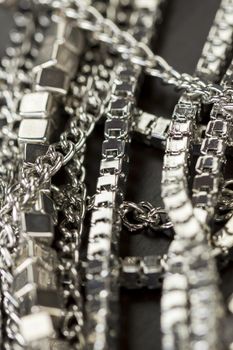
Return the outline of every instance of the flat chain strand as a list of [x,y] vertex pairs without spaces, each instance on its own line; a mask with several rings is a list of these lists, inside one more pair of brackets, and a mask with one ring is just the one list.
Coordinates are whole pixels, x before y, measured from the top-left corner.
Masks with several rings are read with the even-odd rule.
[[[194,209],[189,198],[187,178],[189,151],[195,132],[195,124],[199,114],[200,100],[188,97],[184,95],[175,108],[171,124],[169,129],[164,160],[162,180],[162,195],[166,210],[173,224],[175,232],[175,238],[169,249],[167,263],[168,268],[164,278],[161,305],[162,310],[161,323],[163,334],[163,349],[193,349],[202,345],[207,349],[221,349],[221,342],[219,336],[219,322],[222,314],[222,310],[217,283],[217,272],[214,261],[211,257],[211,251],[208,245],[208,230],[195,215]],[[214,43],[208,46],[211,53]],[[206,68],[209,62],[206,55]],[[222,1],[221,5],[225,6],[226,2]],[[203,55],[202,64],[197,67],[203,67]],[[218,65],[222,64],[218,60]],[[211,72],[211,68],[206,70]]]
[[[118,246],[120,229],[119,212],[118,214],[119,205],[122,201],[124,192],[124,184],[126,179],[127,173],[129,133],[134,104],[134,95],[140,71],[139,67],[130,62],[124,65],[121,59],[114,70],[115,74],[115,82],[113,87],[107,115],[107,119],[105,123],[105,139],[102,146],[102,159],[100,167],[100,175],[97,182],[97,193],[94,200],[94,209],[92,213],[91,225],[87,255],[87,263],[86,274],[87,280],[85,286],[87,297],[87,303],[86,308],[88,317],[87,320],[87,348],[92,349],[97,347],[100,349],[116,348],[117,342],[117,333],[118,313],[117,309],[118,305],[118,287],[117,283],[118,276],[111,274],[111,262],[118,253]],[[131,15],[129,9],[129,15],[131,19],[130,28],[137,35],[149,39],[153,22],[152,11],[135,6]],[[147,25],[143,17],[149,18]],[[114,313],[110,313],[109,310],[114,310]]]
[[[1,159],[1,182],[2,180],[1,202],[5,199],[9,187],[13,184],[20,156],[17,146],[17,124],[21,118],[16,114],[20,98],[28,87],[31,82],[29,71],[32,63],[35,59],[43,36],[43,32],[50,20],[46,17],[46,13],[40,12],[36,20],[30,10],[24,12],[19,6],[18,11],[14,17],[16,28],[10,33],[11,45],[7,50],[7,55],[2,61],[1,80],[2,78],[1,93],[2,98],[1,107],[2,118],[1,133],[1,144],[2,148]],[[14,312],[14,298],[10,295],[8,283],[12,283],[12,276],[3,268],[1,272],[2,285],[4,297],[4,309],[7,313],[4,317],[7,334],[10,339],[12,338],[11,321],[14,317],[14,322],[18,320]],[[1,233],[2,246],[1,247],[2,259],[9,262],[6,264],[11,264],[11,259],[7,252],[8,248],[13,255],[13,246],[15,242],[14,238],[9,238],[12,232],[10,228],[7,233],[10,218],[4,218],[8,221],[3,224],[4,229]]]
[[[196,75],[203,79],[205,78],[214,82],[217,82],[221,76],[229,61],[231,56],[232,40],[232,25],[233,25],[231,13],[231,1],[222,2],[216,14],[214,21],[203,49],[201,57],[198,63]],[[151,146],[165,149],[165,142],[167,137],[170,120],[161,116],[156,116],[140,110],[135,116],[133,132],[137,139]],[[205,125],[197,125],[199,137],[194,140],[195,144],[193,148],[193,152],[199,152],[200,148],[200,139]],[[231,143],[226,146],[227,147],[226,151],[229,156],[232,154]]]
[[[82,136],[85,140],[84,145],[68,164],[65,168],[69,181],[64,185],[58,188],[54,189],[54,197],[56,205],[60,212],[63,213],[63,219],[58,227],[61,235],[57,243],[61,258],[61,275],[64,282],[64,297],[66,301],[68,311],[64,320],[63,335],[72,341],[72,346],[80,349],[80,342],[76,341],[78,333],[83,337],[83,324],[84,320],[80,311],[83,308],[80,302],[81,298],[78,282],[80,278],[77,274],[77,269],[79,266],[79,253],[81,242],[81,238],[83,231],[83,223],[86,212],[87,193],[85,183],[85,169],[83,164],[86,146],[86,139],[92,132],[96,123],[102,115],[109,98],[109,89],[112,84],[113,77],[112,70],[113,63],[111,58],[106,56],[104,63],[101,58],[101,48],[94,43],[94,47],[90,46],[83,58],[76,81],[74,81],[70,98],[70,102],[66,106],[67,111],[78,124],[73,123],[73,129],[77,128],[77,134],[79,129],[83,131]],[[105,3],[101,8],[106,12],[109,4]]]

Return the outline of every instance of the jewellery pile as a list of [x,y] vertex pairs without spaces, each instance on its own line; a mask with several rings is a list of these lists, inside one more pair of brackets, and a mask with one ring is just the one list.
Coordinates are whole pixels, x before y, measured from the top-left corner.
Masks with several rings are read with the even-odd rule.
[[[164,350],[210,350],[233,349],[233,337],[230,330],[233,325],[233,296],[226,310],[219,290],[218,270],[232,260],[233,236],[232,198],[231,181],[224,180],[224,168],[233,146],[233,63],[232,59],[233,39],[233,0],[222,0],[205,44],[194,76],[176,71],[162,58],[154,54],[149,46],[161,21],[165,0],[2,0],[0,5],[9,7],[14,16],[15,27],[10,33],[11,43],[1,61],[0,76],[0,138],[1,142],[0,163],[0,349],[54,350],[77,349],[110,350],[118,348],[119,287],[162,289],[161,310],[162,345]],[[164,208],[155,208],[148,202],[135,203],[123,201],[127,179],[130,141],[133,136],[150,146],[164,149],[164,156],[161,188]],[[142,73],[159,78],[165,83],[182,90],[182,95],[175,107],[171,120],[149,114],[137,108],[137,94]],[[145,229],[168,231],[173,240],[166,255],[119,258],[119,240],[123,224],[130,232]],[[87,194],[84,163],[87,141],[97,123],[104,123],[104,137],[95,196],[91,197]],[[189,183],[194,156],[198,157],[191,193]],[[208,114],[208,124],[204,123],[203,110]],[[83,249],[87,240],[87,250]],[[90,225],[87,219],[90,214]]]

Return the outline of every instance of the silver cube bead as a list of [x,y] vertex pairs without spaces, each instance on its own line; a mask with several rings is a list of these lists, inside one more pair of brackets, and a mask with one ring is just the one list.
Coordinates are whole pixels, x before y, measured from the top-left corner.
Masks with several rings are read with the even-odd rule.
[[24,95],[21,101],[19,111],[21,116],[25,117],[34,118],[32,117],[39,118],[46,118],[51,117],[54,112],[56,109],[56,105],[57,105],[55,101],[54,96],[52,93],[44,91],[45,92],[35,92],[29,93]]
[[39,53],[38,58],[34,67],[33,66],[33,70],[36,74],[41,68],[52,67],[50,66],[56,67],[62,70],[68,74],[72,79],[77,71],[78,65],[78,56],[73,52],[69,48],[65,43],[61,43],[57,41],[52,37],[48,37],[45,41],[44,45]]
[[23,146],[23,160],[24,162],[29,164],[33,164],[36,162],[37,158],[46,154],[49,146],[47,145],[32,143],[25,143]]
[[50,139],[52,135],[53,128],[52,127],[51,121],[46,119],[35,119],[29,118],[27,119],[23,119],[20,124],[18,135],[18,139],[19,143],[25,143],[29,142],[34,143],[45,144],[49,143]]
[[113,213],[113,209],[111,208],[98,208],[97,210],[93,210],[92,215],[92,220],[91,220],[94,225],[98,222],[108,222],[112,223],[113,221],[114,214]]
[[28,259],[26,263],[23,263],[16,268],[14,272],[14,283],[13,287],[15,295],[20,298],[38,288],[40,290],[47,290],[45,289],[56,290],[57,288],[56,280],[56,276],[53,270],[53,266],[49,266],[48,264],[44,264],[40,261],[35,261]]
[[34,212],[36,213],[22,213],[22,222],[21,220],[22,228],[23,232],[28,236],[36,240],[37,241],[42,242],[49,245],[52,243],[54,236],[54,228],[53,221],[50,215]]
[[59,294],[59,290],[41,289],[35,286],[32,290],[22,296],[19,300],[19,313],[21,317],[32,314],[38,313],[45,310],[47,314],[51,316],[54,328],[57,329],[60,323],[63,316],[63,304]]
[[79,55],[82,51],[84,43],[83,39],[83,35],[79,28],[77,26],[75,22],[67,19],[64,17],[55,14],[52,18],[52,23],[47,34],[52,36],[62,43],[66,43],[70,50],[74,52],[75,54]]
[[40,191],[39,194],[38,199],[35,205],[35,211],[38,212],[45,214],[48,214],[53,220],[55,224],[57,220],[57,214],[54,203],[50,196],[46,193],[44,191]]
[[51,318],[46,312],[39,312],[41,313],[34,314],[27,316],[23,317],[20,321],[20,331],[23,337],[26,342],[26,344],[30,344],[40,340],[42,340],[42,346],[43,344],[43,339],[54,336],[54,330]]
[[35,79],[36,80],[35,89],[38,91],[44,91],[44,90],[53,92],[59,94],[66,95],[68,91],[70,84],[70,78],[68,74],[67,76],[67,73],[60,69],[56,67],[52,66],[53,67],[42,68],[38,69]]
[[31,262],[35,261],[39,261],[44,266],[48,269],[52,266],[55,268],[57,265],[57,256],[55,250],[51,248],[41,244],[36,243],[33,239],[25,239],[19,246],[18,254],[17,255],[15,259],[15,268],[18,268],[23,265],[26,266],[27,264],[31,264]]
[[101,192],[102,191],[114,191],[118,189],[119,185],[119,175],[115,174],[117,175],[109,175],[101,176],[98,178],[97,185],[97,190]]

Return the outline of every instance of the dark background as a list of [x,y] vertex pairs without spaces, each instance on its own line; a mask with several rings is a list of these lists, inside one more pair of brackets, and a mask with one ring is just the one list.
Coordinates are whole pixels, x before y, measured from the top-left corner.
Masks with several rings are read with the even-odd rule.
[[[220,2],[220,0],[168,0],[163,21],[157,34],[157,39],[154,43],[154,50],[165,58],[172,65],[181,72],[193,73],[207,35]],[[161,350],[160,335],[160,291],[131,291],[121,290],[121,323],[120,350]],[[154,205],[161,205],[160,186],[163,152],[139,143],[133,140],[131,150],[129,179],[127,189],[126,200],[138,202],[142,200],[150,201]],[[175,104],[179,96],[173,89],[163,86],[157,80],[146,77],[143,85],[138,103],[144,110],[168,117],[170,117]],[[121,256],[136,255],[140,256],[166,253],[170,240],[160,233],[150,236],[145,233],[136,234],[130,234],[124,229],[121,238]],[[89,194],[94,194],[98,174],[101,149],[101,144],[103,137],[103,128],[99,125],[88,143],[88,151],[86,163],[87,171],[87,181]],[[13,24],[11,14],[1,8],[0,13],[0,55],[2,56],[8,42],[9,31]],[[221,287],[225,300],[233,290],[233,283],[232,278],[233,266],[230,266],[221,273]]]

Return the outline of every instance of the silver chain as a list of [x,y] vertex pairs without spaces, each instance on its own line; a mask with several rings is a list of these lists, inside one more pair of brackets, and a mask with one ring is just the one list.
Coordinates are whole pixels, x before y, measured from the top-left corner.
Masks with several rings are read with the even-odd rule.
[[[4,123],[1,133],[1,143],[2,147],[0,159],[1,159],[1,207],[7,197],[11,187],[15,185],[15,179],[18,169],[19,162],[21,158],[19,149],[17,145],[17,125],[20,120],[17,110],[21,98],[32,82],[29,71],[36,57],[37,52],[43,38],[43,31],[50,22],[45,13],[38,15],[38,21],[36,21],[31,13],[25,14],[19,8],[19,12],[15,14],[15,22],[16,28],[11,34],[11,46],[7,50],[7,56],[2,59],[1,76],[1,98],[3,102],[1,107],[2,119]],[[18,332],[19,319],[17,313],[18,302],[11,293],[11,288],[13,280],[11,269],[15,255],[15,248],[18,241],[19,233],[19,227],[12,220],[10,215],[5,215],[1,222],[1,276],[3,300],[4,304],[6,328],[6,333],[10,341],[14,338],[20,344],[24,343],[23,338]],[[11,347],[7,340],[4,344],[5,348]],[[43,16],[43,21],[39,23],[42,18]]]
[[[86,142],[93,130],[96,123],[102,115],[109,98],[109,94],[108,87],[112,84],[111,77],[111,73],[107,70],[103,71],[104,68],[102,64],[98,65],[93,59],[89,62],[88,57],[94,57],[91,51],[87,51],[83,60],[78,81],[73,83],[68,103],[65,108],[72,118],[72,131],[77,134],[82,130],[83,146],[66,166],[65,169],[69,179],[66,184],[60,187],[53,187],[53,196],[58,211],[62,212],[64,217],[58,227],[62,237],[57,241],[58,250],[60,251],[61,261],[60,267],[62,280],[64,280],[64,298],[66,301],[68,311],[65,316],[63,328],[63,333],[65,337],[72,341],[73,347],[77,343],[78,349],[84,345],[83,332],[83,324],[84,322],[81,310],[83,309],[79,287],[80,283],[76,268],[80,265],[79,258],[80,245],[83,228],[84,220],[86,213],[87,192],[85,184],[85,169],[83,164],[86,147]],[[91,80],[91,84],[87,82],[90,75],[94,77]],[[67,275],[70,275],[70,282],[67,284]],[[100,105],[100,95],[104,99]],[[63,137],[63,143],[68,141]],[[83,91],[77,95],[74,93]],[[87,111],[91,109],[92,113]],[[68,132],[65,136],[68,137]]]
[[[213,197],[218,191],[218,180],[221,173],[217,171],[215,180],[214,163],[210,162],[219,153],[219,161],[223,160],[224,148],[214,147],[218,142],[222,142],[220,134],[214,134],[216,129],[212,127],[216,119],[221,120],[221,99],[224,98],[223,105],[229,102],[226,95],[216,100],[220,106],[219,115],[214,109],[207,127],[206,136],[201,146],[201,156],[196,166],[198,173],[194,180],[193,202],[189,199],[188,186],[188,177],[189,171],[188,162],[190,151],[195,135],[195,129],[200,111],[200,100],[192,96],[183,95],[175,108],[168,133],[163,167],[162,186],[162,195],[166,210],[174,226],[175,237],[169,248],[167,263],[168,268],[164,277],[161,305],[162,312],[161,321],[163,336],[163,349],[193,349],[204,343],[208,349],[217,349],[221,348],[220,331],[220,323],[224,314],[224,310],[218,287],[218,276],[213,253],[209,246],[210,234],[209,219],[207,215],[208,207],[214,206]],[[225,11],[228,4],[232,10],[233,3],[223,0],[209,36],[219,25],[220,13]],[[203,55],[207,72],[212,72],[208,67],[211,63],[207,55]],[[215,52],[215,41],[207,41],[210,52]],[[230,25],[229,32],[232,46],[232,25]],[[221,62],[217,61],[217,72],[221,66]],[[225,119],[231,120],[230,116],[225,118],[227,112],[222,114]],[[201,58],[201,63],[198,67],[204,66]],[[220,35],[220,42],[224,42]],[[177,309],[175,315],[173,309]],[[225,61],[227,55],[225,50]],[[206,298],[207,294],[211,296]]]
[[[35,195],[36,189],[32,187],[31,191],[25,195],[23,188],[27,187],[31,181],[43,187],[43,181],[48,181],[60,168],[68,163],[68,162],[83,145],[83,141],[81,137],[76,144],[70,140],[65,145],[61,142],[54,145],[50,146],[46,156],[39,157],[36,162],[35,166],[32,166],[25,170],[22,179],[24,179],[24,185],[20,184],[10,189],[7,198],[12,198],[1,208],[1,213],[4,214],[10,211],[13,207],[12,202],[27,202]],[[79,12],[69,7],[64,9],[67,17],[76,20],[79,27],[86,30],[90,30],[96,34],[96,39],[102,42],[106,42],[113,46],[119,53],[124,52],[128,55],[130,50],[137,42],[129,33],[120,31],[112,21],[103,18],[103,17],[94,7],[90,6],[86,8],[79,7]],[[191,93],[203,95],[207,94],[208,98],[203,99],[213,102],[213,97],[217,93],[222,93],[222,90],[213,85],[207,85],[199,80],[198,78],[193,78],[185,74],[185,78],[182,83],[176,85],[185,88],[189,88]],[[138,46],[139,51],[147,54],[147,58],[156,57],[154,64],[157,68],[157,59],[159,63],[164,63],[164,67],[166,71],[170,71],[167,66],[160,57],[153,54],[151,56],[149,47],[143,43]],[[132,63],[144,66],[148,60],[143,61],[144,63],[132,60]],[[56,1],[52,3],[53,8],[57,8],[58,4]],[[100,35],[101,33],[108,34],[107,38]],[[126,46],[119,45],[122,41],[128,45]],[[33,179],[34,172],[38,180]],[[112,37],[116,40],[116,42],[110,41]],[[195,88],[190,84],[193,80]],[[25,199],[18,200],[22,195]],[[196,83],[198,83],[198,89],[194,90],[197,88]],[[60,150],[64,151],[63,155]],[[185,82],[185,86],[181,85]],[[61,137],[66,137],[67,134]],[[98,32],[100,36],[98,38]],[[177,78],[175,81],[178,82]],[[134,57],[133,52],[132,57]]]
[[[57,141],[49,145],[47,151],[33,162],[24,162],[22,167],[19,166],[23,156],[17,144],[18,136],[17,123],[24,119],[18,116],[19,105],[23,99],[38,83],[32,71],[32,60],[37,57],[38,47],[31,47],[34,41],[40,46],[43,41],[43,31],[35,32],[33,16],[26,33],[18,32],[11,39],[23,49],[9,48],[10,59],[4,60],[0,75],[2,83],[1,98],[5,101],[1,111],[8,122],[1,132],[2,149],[0,155],[1,188],[0,199],[0,256],[1,290],[5,324],[3,333],[5,350],[12,349],[12,340],[23,348],[27,345],[20,330],[21,320],[19,313],[20,298],[13,291],[17,277],[14,273],[15,263],[19,257],[18,252],[28,240],[23,232],[21,214],[30,213],[38,207],[38,198],[51,188],[57,211],[61,216],[56,227],[58,237],[55,241],[59,260],[58,267],[64,302],[63,321],[59,331],[63,337],[58,346],[70,344],[79,349],[84,347],[84,326],[83,303],[81,292],[80,263],[80,248],[84,222],[88,209],[93,209],[86,266],[87,318],[89,328],[86,344],[103,349],[109,346],[107,322],[109,306],[117,297],[118,282],[129,288],[145,287],[160,288],[161,276],[165,276],[162,301],[162,329],[164,333],[164,349],[191,349],[202,340],[212,349],[218,348],[218,322],[223,314],[217,286],[217,275],[213,257],[229,247],[229,237],[232,231],[229,223],[215,235],[212,243],[214,247],[213,252],[208,245],[209,230],[198,215],[202,211],[193,207],[188,196],[187,181],[189,150],[195,139],[195,123],[202,104],[216,103],[222,113],[228,106],[232,90],[210,82],[213,77],[202,72],[196,76],[178,72],[149,48],[147,39],[143,40],[120,28],[110,19],[105,17],[93,6],[77,0],[34,0],[33,5],[53,12],[61,20],[67,20],[77,28],[89,33],[88,39],[96,44],[107,46],[114,55],[116,66],[108,58],[109,70],[105,61],[89,62],[87,58],[93,56],[92,50],[84,55],[77,80],[72,81],[68,96],[60,98],[70,119]],[[133,106],[137,78],[141,70],[185,92],[175,109],[172,121],[168,130],[168,122],[153,120],[153,127],[163,126],[163,144],[167,138],[162,180],[162,192],[165,208],[155,208],[148,202],[133,203],[123,201],[121,178],[126,178],[126,172],[123,166],[127,160],[127,146],[132,125],[131,117],[135,110]],[[176,235],[167,256],[155,257],[128,257],[119,261],[117,251],[121,222],[132,232],[149,228],[155,231],[173,229]],[[84,161],[87,139],[92,132],[97,122],[107,112],[107,117],[100,170],[96,194],[87,204]],[[227,208],[227,215],[215,217],[218,221],[230,218],[232,191],[227,189],[228,181],[217,204],[220,212]],[[49,184],[60,170],[67,172],[65,184],[61,185]],[[207,330],[199,337],[195,324],[205,322]],[[208,51],[204,50],[199,68],[208,64]],[[207,319],[196,313],[196,308],[210,313],[211,317]],[[202,200],[208,185],[201,183],[201,187],[194,185],[194,189],[201,189]],[[47,264],[43,271],[49,272],[52,283],[54,269]],[[202,298],[203,287],[212,296],[207,301]],[[173,306],[181,307],[173,320]],[[41,21],[46,27],[50,20],[45,16]],[[15,1],[4,1],[5,5],[16,6]],[[228,2],[223,0],[222,9],[226,12]],[[224,61],[229,47],[228,43],[224,49]],[[121,87],[128,78],[131,83],[126,87]],[[127,278],[134,278],[135,283],[129,284]],[[45,249],[43,242],[36,249]],[[182,299],[175,299],[177,290]],[[73,55],[69,47],[69,59]],[[217,70],[221,70],[222,58]],[[140,115],[141,123],[146,119]],[[28,51],[34,57],[28,58]],[[52,255],[55,249],[48,249]],[[207,78],[206,82],[198,76]],[[17,22],[22,24],[22,17]],[[23,60],[25,67],[20,67]],[[210,146],[208,151],[214,152]],[[150,15],[153,9],[149,8]]]

